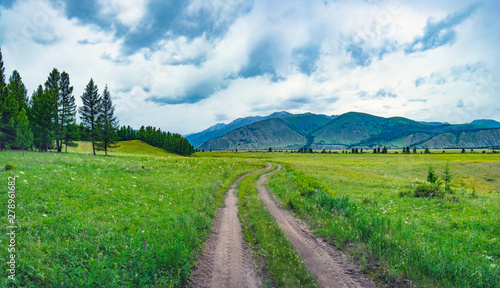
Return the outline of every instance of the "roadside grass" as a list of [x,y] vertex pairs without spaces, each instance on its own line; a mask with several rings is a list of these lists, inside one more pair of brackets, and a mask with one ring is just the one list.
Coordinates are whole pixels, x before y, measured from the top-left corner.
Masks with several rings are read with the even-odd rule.
[[[275,161],[288,163],[282,172],[274,174],[269,182],[270,188],[279,198],[283,206],[311,224],[315,232],[342,248],[350,251],[364,269],[377,277],[379,282],[389,286],[450,287],[500,287],[500,200],[499,189],[500,157],[495,154],[476,154],[381,155],[310,155],[306,157],[276,157]],[[423,198],[401,197],[400,192],[414,189],[417,183],[425,181],[429,164],[435,168],[437,174],[442,175],[445,164],[449,163],[453,177],[451,183],[453,194],[446,194],[444,198]]]
[[248,177],[242,180],[239,186],[238,201],[239,215],[245,239],[251,246],[255,257],[260,268],[265,271],[268,271],[272,279],[263,279],[269,281],[262,283],[268,287],[317,287],[313,276],[309,274],[303,261],[297,253],[289,240],[267,209],[264,203],[260,200],[255,183],[260,176],[273,170],[275,166],[271,169]]
[[[23,158],[19,151],[5,151],[0,153],[0,167],[12,162],[15,169],[0,173],[5,193],[0,194],[0,210],[2,227],[10,226],[7,217],[7,176],[17,175],[16,186],[16,266],[16,286],[31,287],[178,287],[184,286],[189,276],[195,259],[201,252],[201,246],[210,231],[216,208],[221,205],[226,190],[237,177],[262,166],[261,162],[250,159],[179,157],[181,156],[157,157],[154,152],[139,152],[148,156],[118,156],[106,157],[72,153],[53,153],[27,152]],[[6,233],[0,233],[0,261],[5,264],[10,256],[6,248],[10,239]],[[9,286],[8,271],[2,268],[0,287]]]

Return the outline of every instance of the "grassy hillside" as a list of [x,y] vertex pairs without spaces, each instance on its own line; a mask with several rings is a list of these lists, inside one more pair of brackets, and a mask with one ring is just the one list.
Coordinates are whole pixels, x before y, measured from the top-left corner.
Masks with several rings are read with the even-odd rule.
[[[130,141],[122,141],[117,143],[118,147],[109,150],[108,152],[110,156],[121,155],[133,155],[140,156],[138,155],[151,156],[178,156],[167,152],[159,148],[150,145],[139,140],[132,140]],[[77,141],[78,147],[68,147],[68,152],[73,153],[92,154],[92,143],[85,141]],[[96,151],[96,153],[100,155],[104,155],[104,151]]]
[[327,145],[334,145],[338,144],[349,145],[357,144],[372,137],[372,136],[380,134],[382,130],[381,124],[382,118],[367,114],[351,112],[342,115],[333,120],[331,123],[312,134],[315,135],[314,144]]
[[291,128],[303,135],[308,135],[316,131],[330,122],[332,119],[324,115],[318,115],[310,113],[294,115],[284,118],[283,117],[283,121],[290,125]]

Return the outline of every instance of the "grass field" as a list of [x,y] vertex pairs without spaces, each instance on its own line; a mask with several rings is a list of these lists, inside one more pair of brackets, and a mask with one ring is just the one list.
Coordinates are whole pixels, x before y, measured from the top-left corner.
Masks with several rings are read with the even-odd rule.
[[[0,197],[3,227],[8,227],[8,176],[16,175],[16,215],[17,281],[26,287],[177,287],[185,285],[225,191],[238,176],[262,167],[267,163],[280,163],[286,168],[270,177],[269,187],[283,205],[310,224],[317,233],[350,253],[368,273],[377,278],[379,283],[390,286],[413,285],[417,287],[500,287],[500,154],[485,153],[381,154],[310,154],[254,152],[204,152],[191,157],[176,156],[137,141],[122,142],[110,153],[111,157],[92,156],[90,143],[81,142],[78,148],[69,148],[69,153],[50,153],[28,152],[24,158],[19,151],[0,152],[0,166],[10,163],[16,166],[12,171],[1,172],[4,183]],[[246,238],[254,248],[260,262],[274,278],[273,285],[291,287],[295,276],[305,280],[302,286],[314,286],[296,258],[277,227],[256,194],[254,182],[259,175],[253,175],[240,183],[240,214]],[[453,194],[448,193],[442,198],[416,198],[405,194],[426,180],[429,164],[439,176],[448,162],[452,176],[451,185]],[[3,232],[0,236],[0,261],[5,263],[9,259],[7,234]],[[8,270],[2,268],[0,285],[6,286]]]
[[[269,184],[284,205],[309,222],[319,234],[352,253],[368,271],[377,276],[382,283],[396,286],[411,285],[433,287],[500,287],[500,158],[498,154],[459,154],[375,155],[371,154],[353,155],[285,155],[277,156],[281,162],[288,164],[285,172],[274,175]],[[448,194],[443,198],[426,198],[402,197],[399,193],[414,189],[416,183],[426,181],[428,166],[432,164],[437,173],[441,174],[448,162],[453,176],[451,183],[453,194]]]
[[[121,149],[128,148],[120,156],[106,157],[72,153],[48,153],[30,152],[24,157],[17,151],[0,152],[0,164],[12,163],[16,169],[2,173],[4,192],[0,196],[3,227],[8,226],[7,211],[7,176],[19,175],[16,181],[17,259],[17,283],[24,287],[172,287],[183,286],[190,273],[193,263],[210,228],[216,208],[220,205],[225,191],[237,176],[263,166],[251,159],[164,157],[148,146],[137,147],[138,143],[131,147],[123,145]],[[4,264],[8,259],[7,245],[10,236],[3,232],[0,236],[1,253],[0,258]],[[1,286],[9,284],[7,269],[2,269]]]

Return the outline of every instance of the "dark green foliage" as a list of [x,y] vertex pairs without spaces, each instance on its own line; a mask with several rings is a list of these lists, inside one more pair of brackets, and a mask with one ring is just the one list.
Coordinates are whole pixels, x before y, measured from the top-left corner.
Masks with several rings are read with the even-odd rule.
[[100,143],[99,141],[98,145],[99,149],[105,150],[105,156],[107,156],[107,149],[117,147],[118,137],[115,132],[118,128],[118,122],[114,114],[114,106],[111,99],[107,85],[104,90],[102,95],[101,110],[97,120],[98,122]]
[[22,108],[23,109],[28,110],[27,102],[26,89],[18,72],[15,69],[9,79],[9,83],[5,86],[4,83],[0,84],[3,88],[0,100],[1,113],[0,126],[0,149],[3,150],[5,149],[16,148],[16,144],[17,118]]
[[383,154],[387,154],[388,152],[387,148],[388,147],[384,146],[381,153]]
[[433,165],[429,165],[427,179],[428,182],[432,184],[435,184],[438,178],[437,177],[432,166]]
[[268,152],[272,152],[272,149],[273,148],[269,147]]
[[60,126],[61,136],[61,143],[58,148],[58,152],[61,152],[63,141],[66,146],[66,153],[68,145],[73,146],[76,144],[71,141],[78,139],[78,130],[75,123],[76,109],[75,98],[73,94],[73,86],[70,86],[69,74],[62,71],[60,79],[60,89],[59,106],[58,110]]
[[445,193],[444,192],[439,185],[421,183],[423,184],[418,184],[415,189],[414,192],[413,196],[416,198],[425,197],[432,197],[443,198]]
[[142,141],[145,142],[145,132],[146,134],[145,127],[143,126],[141,126],[138,133],[137,134],[137,139]]
[[424,153],[426,154],[430,154],[430,151],[428,147],[426,147]]
[[15,166],[13,164],[9,163],[5,165],[4,170],[5,171],[7,171],[15,169]]
[[413,153],[416,154],[417,152],[417,150],[415,146],[413,149]]
[[98,139],[99,135],[98,128],[98,118],[101,112],[102,101],[100,96],[98,93],[98,87],[94,83],[93,79],[90,80],[85,89],[85,91],[81,97],[84,106],[79,107],[80,117],[82,122],[84,126],[88,128],[90,132],[90,138],[92,142],[93,152],[95,156],[95,143]]
[[24,150],[26,150],[32,144],[33,140],[33,134],[29,126],[29,123],[28,118],[26,114],[26,111],[23,107],[17,118],[16,142],[15,143],[16,146],[23,151],[23,157],[24,155]]
[[150,145],[163,149],[168,152],[184,156],[188,156],[192,155],[195,151],[193,147],[186,138],[182,137],[180,134],[161,131],[161,129],[150,126],[145,127],[145,129],[143,125],[137,134],[137,138]]
[[120,141],[137,140],[137,134],[135,130],[129,126],[121,126],[120,129],[119,129],[116,131]]
[[49,103],[49,110],[50,116],[52,123],[53,134],[56,141],[56,148],[59,153],[62,146],[62,141],[59,139],[62,139],[61,120],[59,116],[60,96],[60,89],[61,75],[55,67],[50,73],[45,83],[45,92],[47,95],[47,100]]
[[30,100],[31,114],[31,128],[33,132],[34,136],[34,146],[41,151],[46,151],[52,148],[53,143],[54,139],[54,128],[53,130],[54,123],[52,122],[51,113],[52,106],[50,102],[50,94],[45,92],[40,84],[37,90],[33,94]]
[[462,148],[461,153],[465,153],[465,148]]
[[89,128],[84,125],[83,124],[81,121],[80,124],[78,126],[78,139],[81,141],[91,141],[91,133]]

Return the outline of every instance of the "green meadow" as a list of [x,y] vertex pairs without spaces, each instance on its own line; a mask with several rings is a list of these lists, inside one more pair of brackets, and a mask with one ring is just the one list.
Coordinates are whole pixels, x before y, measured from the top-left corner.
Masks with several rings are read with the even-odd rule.
[[[8,176],[16,175],[16,260],[16,283],[24,287],[184,287],[211,227],[217,207],[221,206],[224,193],[238,176],[263,167],[268,163],[280,163],[285,169],[272,175],[268,184],[270,191],[284,207],[311,225],[314,232],[340,247],[380,284],[385,286],[444,287],[500,287],[500,154],[434,152],[430,154],[310,154],[266,152],[203,152],[190,157],[176,156],[137,141],[126,141],[111,152],[111,157],[93,156],[89,144],[83,142],[76,148],[68,147],[68,153],[45,153],[9,151],[0,153],[0,168],[11,163],[15,169],[1,172],[3,183],[0,209],[3,227],[8,227]],[[269,274],[268,285],[280,287],[294,287],[295,279],[304,279],[298,286],[314,286],[312,279],[257,195],[254,184],[259,175],[253,175],[240,183],[239,216],[243,224],[245,238],[251,245],[258,263]],[[452,177],[450,187],[441,197],[414,197],[412,193],[418,184],[426,181],[429,164],[439,177],[448,163]],[[10,237],[3,232],[0,236],[0,259],[4,264],[10,257],[7,248]],[[9,286],[8,270],[2,269],[0,286]]]
[[[269,185],[284,206],[311,224],[316,233],[349,252],[362,268],[375,277],[379,283],[390,286],[443,287],[500,287],[500,158],[498,154],[447,153],[443,154],[344,154],[334,155],[322,154],[306,155],[290,154],[279,157],[279,161],[287,164],[284,172],[273,175]],[[437,175],[442,175],[447,163],[452,174],[451,190],[440,197],[415,197],[408,195],[418,183],[426,182],[428,167],[432,165]]]
[[[180,287],[186,283],[194,263],[209,232],[217,207],[221,205],[224,193],[235,179],[246,172],[263,167],[257,161],[250,159],[181,157],[164,155],[148,145],[138,143],[124,144],[108,157],[88,155],[84,144],[80,148],[82,153],[50,153],[30,152],[24,157],[17,151],[0,152],[0,164],[11,163],[15,168],[2,174],[4,193],[0,194],[2,227],[7,227],[8,176],[16,175],[16,218],[18,227],[16,236],[17,268],[16,281],[19,286],[29,287]],[[6,247],[10,237],[3,232],[0,236],[1,260],[4,264],[10,257]],[[1,286],[11,283],[7,269],[1,269]]]

